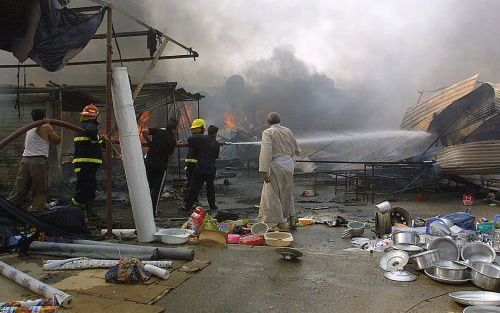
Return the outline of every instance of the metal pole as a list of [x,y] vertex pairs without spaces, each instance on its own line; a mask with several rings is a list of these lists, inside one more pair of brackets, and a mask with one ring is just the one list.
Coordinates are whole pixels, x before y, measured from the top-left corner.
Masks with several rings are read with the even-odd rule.
[[[181,177],[181,160],[180,151],[180,147],[177,147],[178,168],[178,178],[180,181]],[[175,94],[175,90],[174,88],[172,92],[173,100],[173,108],[176,119],[179,120],[181,119],[177,116],[176,101]],[[177,142],[179,139],[179,135],[177,131]],[[180,123],[178,127],[181,126]]]
[[374,204],[374,195],[375,189],[374,191],[375,185],[375,165],[372,165],[371,178],[370,186],[371,190],[371,203]]
[[200,116],[200,103],[198,98],[197,103],[197,117],[199,120]]
[[[105,124],[106,134],[109,134],[112,127],[112,94],[111,90],[112,78],[112,10],[109,6],[107,9],[107,46],[106,54],[107,58],[106,67],[106,126]],[[106,201],[107,223],[107,234],[110,238],[112,235],[112,225],[113,227],[112,218],[112,146],[109,137],[106,143]]]

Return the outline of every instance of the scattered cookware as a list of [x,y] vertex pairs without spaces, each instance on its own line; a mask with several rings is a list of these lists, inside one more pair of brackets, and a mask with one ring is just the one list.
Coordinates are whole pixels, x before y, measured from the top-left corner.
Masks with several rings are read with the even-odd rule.
[[401,269],[392,272],[388,272],[384,273],[384,277],[386,277],[386,278],[394,281],[407,282],[415,281],[417,277],[415,275]]
[[387,213],[391,211],[391,206],[390,202],[386,201],[384,201],[376,205],[376,206],[379,212],[383,214]]
[[500,293],[484,291],[460,291],[456,292],[452,292],[448,295],[456,302],[460,304],[467,305],[487,305],[496,306],[500,305]]
[[381,259],[380,260],[380,267],[385,271],[395,271],[404,268],[408,262],[409,258],[409,255],[404,251],[397,250],[393,250],[383,255]]
[[165,229],[160,228],[155,234],[156,239],[166,244],[181,244],[185,243],[189,240],[189,236],[193,235],[194,232],[192,230],[186,229],[169,228]]
[[464,261],[471,263],[475,261],[480,261],[484,262],[491,263],[495,260],[496,254],[494,249],[489,245],[485,243],[481,242],[471,242],[464,245],[461,250],[461,256]]
[[278,248],[276,249],[277,253],[281,255],[284,259],[289,261],[297,259],[303,256],[303,253],[300,251],[296,249],[287,247],[281,247],[283,248]]
[[251,228],[251,233],[258,236],[262,236],[269,231],[269,227],[266,223],[260,222],[253,224]]
[[391,208],[390,213],[389,211],[391,223],[393,226],[395,223],[404,224],[408,226],[411,226],[412,220],[413,220],[410,213],[406,210],[402,208],[398,207],[393,207],[395,208]]
[[462,280],[471,278],[470,273],[470,269],[466,266],[455,262],[444,260],[440,260],[434,264],[433,268],[435,276],[442,278],[454,280]]
[[366,224],[362,222],[354,221],[348,223],[347,228],[343,233],[342,238],[358,237],[362,235],[366,226]]
[[411,232],[394,232],[392,236],[393,245],[399,245],[401,244],[418,246],[418,245],[420,241],[418,234]]
[[500,313],[500,307],[496,306],[483,305],[479,305],[477,306],[472,306],[466,307],[463,311],[463,313]]
[[440,260],[458,261],[459,257],[459,249],[457,245],[451,238],[447,237],[440,237],[442,238],[437,238],[431,241],[428,246],[428,250],[438,250]]
[[264,236],[265,241],[266,245],[272,246],[283,247],[290,246],[290,245],[293,241],[293,237],[291,233],[283,232],[272,232],[270,233],[266,233]]
[[411,256],[410,259],[412,259],[415,263],[418,269],[421,270],[427,269],[432,267],[435,263],[439,261],[439,254],[437,250],[427,250],[429,251],[422,252]]
[[474,284],[479,287],[486,290],[493,291],[500,291],[500,266],[480,261],[475,261],[470,264],[471,272],[471,277]]
[[470,272],[468,272],[468,276],[466,278],[462,279],[451,279],[446,277],[438,276],[435,271],[436,270],[435,266],[430,268],[424,270],[424,271],[427,276],[436,281],[447,284],[455,284],[453,285],[464,284],[469,283],[471,280],[470,276]]
[[393,249],[405,251],[411,254],[414,254],[419,252],[423,250],[423,248],[419,246],[410,244],[398,244],[396,245],[392,245]]

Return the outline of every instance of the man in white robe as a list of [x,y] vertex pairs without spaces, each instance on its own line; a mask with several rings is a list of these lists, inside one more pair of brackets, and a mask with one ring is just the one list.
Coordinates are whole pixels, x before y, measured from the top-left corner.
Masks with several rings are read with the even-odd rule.
[[295,226],[295,207],[293,195],[293,178],[295,163],[293,156],[300,156],[300,149],[292,131],[288,128],[280,125],[280,114],[273,112],[268,115],[268,122],[270,127],[263,132],[261,146],[259,161],[259,172],[263,175],[264,181],[261,197],[258,221],[270,224],[277,224],[278,229],[286,229],[286,223],[289,222],[291,227]]

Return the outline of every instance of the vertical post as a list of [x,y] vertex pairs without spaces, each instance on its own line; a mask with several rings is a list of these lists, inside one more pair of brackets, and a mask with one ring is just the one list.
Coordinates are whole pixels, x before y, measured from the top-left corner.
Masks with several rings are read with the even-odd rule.
[[[106,48],[107,46],[106,55],[107,55],[106,62],[106,124],[105,126],[107,135],[109,135],[112,125],[112,94],[111,90],[112,78],[112,11],[111,7],[107,7],[107,41]],[[112,164],[112,148],[110,138],[106,142],[106,201],[107,223],[107,234],[110,238],[112,235]]]
[[168,123],[169,117],[169,110],[168,99],[168,95],[165,95],[165,99],[166,113],[166,117],[167,123],[165,125],[169,124]]
[[198,98],[197,103],[197,117],[199,120],[200,116],[200,102]]
[[[180,117],[178,116],[177,115],[176,101],[175,94],[175,87],[172,92],[173,100],[173,107],[175,116],[179,122],[180,122],[178,127],[181,126],[182,128],[182,121],[180,121]],[[181,177],[181,164],[180,147],[177,147],[178,168],[178,178],[180,181]],[[177,131],[177,141],[179,141],[179,135]]]
[[371,195],[371,203],[374,204],[375,182],[375,164],[372,164],[371,179],[370,183]]

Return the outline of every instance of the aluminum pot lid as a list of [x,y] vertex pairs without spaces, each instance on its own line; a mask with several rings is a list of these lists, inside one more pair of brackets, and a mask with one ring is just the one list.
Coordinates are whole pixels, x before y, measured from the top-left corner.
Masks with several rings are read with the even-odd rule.
[[388,279],[396,281],[405,282],[409,282],[417,280],[415,275],[403,270],[397,270],[399,271],[387,272],[383,275]]
[[395,271],[404,268],[408,262],[409,258],[409,256],[405,251],[399,250],[393,250],[383,255],[380,261],[380,266],[383,270],[388,272],[393,271]]

